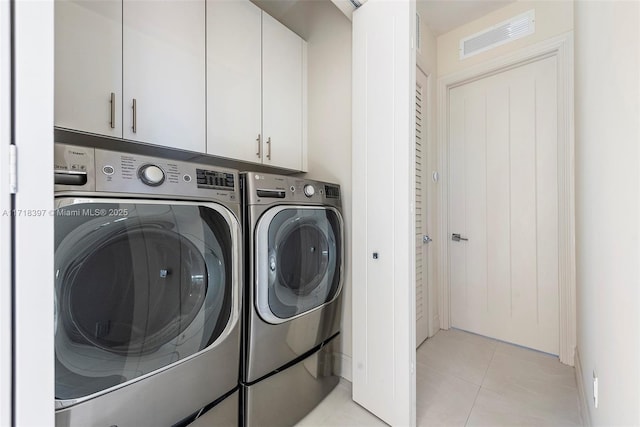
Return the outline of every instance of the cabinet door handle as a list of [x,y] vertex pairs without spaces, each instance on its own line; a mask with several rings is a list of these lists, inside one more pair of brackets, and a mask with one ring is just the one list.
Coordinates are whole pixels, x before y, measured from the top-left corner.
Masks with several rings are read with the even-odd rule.
[[135,98],[134,98],[132,103],[133,117],[132,129],[133,133],[136,133],[137,131],[137,103]]
[[115,104],[116,100],[115,93],[111,91],[110,100],[110,105],[111,103],[110,110],[110,116],[111,114],[110,122],[110,126],[112,129],[115,128]]
[[266,143],[267,143],[267,159],[270,160],[271,160],[271,138],[269,137]]
[[257,150],[256,154],[259,159],[261,156],[261,134],[258,134],[256,141],[257,141]]

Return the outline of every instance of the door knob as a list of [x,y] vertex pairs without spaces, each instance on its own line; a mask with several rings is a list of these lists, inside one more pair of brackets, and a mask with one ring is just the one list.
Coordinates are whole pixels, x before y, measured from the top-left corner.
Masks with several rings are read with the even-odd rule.
[[423,243],[426,244],[430,243],[433,240],[427,235],[423,235]]
[[456,233],[452,234],[452,240],[455,241],[468,241],[468,239],[463,237],[462,238],[460,234],[454,234]]

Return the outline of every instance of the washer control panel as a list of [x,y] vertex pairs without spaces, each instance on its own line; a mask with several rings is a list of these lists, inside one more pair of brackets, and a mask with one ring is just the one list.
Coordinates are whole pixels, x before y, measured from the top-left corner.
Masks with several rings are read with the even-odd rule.
[[95,153],[96,169],[101,171],[96,178],[96,191],[121,192],[201,197],[235,202],[239,201],[239,190],[237,172],[229,169],[219,167],[145,156],[128,154],[96,149]]
[[[144,194],[159,195],[179,198],[184,197],[240,203],[238,171],[227,168],[120,152],[61,144],[56,144],[55,157],[56,191],[81,191],[113,193]],[[87,177],[81,180],[76,176]]]

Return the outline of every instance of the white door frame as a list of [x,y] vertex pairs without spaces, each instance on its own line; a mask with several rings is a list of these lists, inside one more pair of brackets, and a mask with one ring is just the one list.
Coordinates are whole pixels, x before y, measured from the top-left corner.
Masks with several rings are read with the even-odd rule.
[[440,204],[440,267],[442,275],[439,292],[439,309],[442,329],[449,329],[451,324],[450,313],[449,228],[449,113],[449,91],[458,86],[530,63],[546,57],[556,57],[558,66],[557,70],[558,98],[558,147],[559,217],[559,319],[560,327],[559,357],[561,362],[573,367],[576,343],[576,295],[575,272],[575,209],[573,99],[573,33],[569,32],[559,36],[456,73],[442,77],[438,81],[438,139],[440,168],[443,177]]
[[13,94],[13,141],[17,150],[17,189],[12,207],[16,210],[12,215],[14,239],[13,254],[13,395],[13,426],[50,426],[55,424],[54,413],[54,271],[53,160],[54,68],[54,0],[33,1],[13,0]]
[[0,94],[0,149],[0,212],[0,275],[0,426],[9,426],[12,422],[12,280],[12,262],[11,245],[12,225],[10,216],[3,214],[11,209],[11,201],[9,175],[9,162],[5,161],[9,156],[11,137],[12,120],[11,79],[12,70],[11,49],[12,28],[11,23],[11,9],[9,1],[0,1]]

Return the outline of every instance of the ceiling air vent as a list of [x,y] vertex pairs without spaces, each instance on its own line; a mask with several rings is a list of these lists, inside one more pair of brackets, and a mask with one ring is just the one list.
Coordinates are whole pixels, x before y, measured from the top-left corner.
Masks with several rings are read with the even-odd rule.
[[507,21],[500,23],[485,30],[465,38],[460,41],[460,60],[491,49],[509,42],[529,35],[535,33],[535,11],[531,10]]

